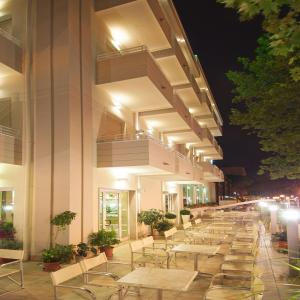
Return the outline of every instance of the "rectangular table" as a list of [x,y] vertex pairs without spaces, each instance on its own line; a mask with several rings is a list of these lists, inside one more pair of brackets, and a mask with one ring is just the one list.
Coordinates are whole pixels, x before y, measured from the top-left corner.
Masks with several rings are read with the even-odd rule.
[[[203,255],[212,256],[216,255],[220,248],[220,246],[210,245],[197,245],[185,244],[181,244],[174,247],[170,250],[170,252],[179,253],[193,254],[194,256],[194,271],[198,271],[198,259],[199,255]],[[169,266],[169,260],[168,262],[168,268]]]
[[[197,275],[197,272],[175,269],[168,269],[154,268],[142,267],[144,268],[139,268],[131,272],[118,280],[117,284],[121,286],[132,287],[140,288],[153,289],[157,290],[157,298],[160,300],[162,299],[162,294],[163,290],[176,291],[183,292],[188,290],[191,284]],[[122,288],[119,292],[119,300],[123,299]]]

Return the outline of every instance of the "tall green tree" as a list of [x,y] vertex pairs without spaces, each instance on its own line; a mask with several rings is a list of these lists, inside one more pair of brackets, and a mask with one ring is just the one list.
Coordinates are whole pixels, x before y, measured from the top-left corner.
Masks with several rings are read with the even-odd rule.
[[228,71],[227,76],[232,82],[234,86],[233,92],[234,96],[233,100],[234,106],[231,115],[231,123],[240,126],[249,132],[257,135],[260,140],[261,150],[269,153],[269,157],[263,160],[260,169],[260,174],[269,173],[272,179],[286,178],[291,179],[300,179],[300,81],[295,81],[289,76],[290,70],[290,64],[284,56],[276,56],[269,47],[270,41],[268,38],[262,38],[258,41],[260,45],[257,50],[255,59],[251,60],[247,58],[239,58],[242,67],[242,71]]
[[276,56],[281,56],[287,59],[289,68],[289,72],[294,81],[300,81],[300,4],[300,0],[216,0],[221,3],[222,3],[227,7],[236,9],[239,13],[242,20],[248,20],[260,15],[264,18],[263,25],[263,29],[270,35],[269,44],[272,53]]

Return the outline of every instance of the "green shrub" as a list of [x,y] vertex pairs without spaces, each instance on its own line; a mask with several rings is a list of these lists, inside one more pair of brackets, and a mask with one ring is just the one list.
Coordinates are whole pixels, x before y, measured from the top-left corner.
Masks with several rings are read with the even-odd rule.
[[162,220],[164,216],[163,211],[155,209],[151,209],[147,211],[143,211],[138,214],[138,222],[140,223],[144,223],[145,225],[149,225],[151,229],[151,233],[153,236],[153,230],[157,224],[158,222]]
[[161,220],[163,221],[158,222],[155,227],[156,230],[160,232],[163,232],[168,230],[172,228],[173,226],[173,224],[172,224],[166,220]]
[[41,254],[42,254],[42,259],[44,263],[49,263],[53,262],[66,263],[70,262],[70,261],[73,257],[74,253],[73,249],[73,245],[58,245],[58,244],[53,247],[48,249],[44,249]]
[[89,243],[93,246],[102,247],[112,247],[112,246],[117,244],[121,242],[119,241],[121,240],[117,239],[117,234],[115,230],[108,230],[102,229],[97,232],[93,233],[90,234],[88,238],[89,239]]
[[3,239],[1,240],[0,241],[0,249],[5,249],[18,250],[23,249],[23,243],[20,241],[12,239]]
[[168,212],[165,214],[165,218],[170,219],[176,219],[176,214]]
[[190,210],[186,209],[182,209],[181,211],[180,209],[180,215],[190,215]]

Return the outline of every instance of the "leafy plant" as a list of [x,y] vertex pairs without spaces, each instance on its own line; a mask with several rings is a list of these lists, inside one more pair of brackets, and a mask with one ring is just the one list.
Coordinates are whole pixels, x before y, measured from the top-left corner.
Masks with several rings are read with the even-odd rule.
[[155,209],[151,209],[147,211],[143,211],[138,214],[138,222],[140,223],[144,223],[145,225],[149,225],[151,230],[151,234],[153,235],[153,230],[154,230],[157,223],[162,220],[164,216],[163,211]]
[[170,219],[176,219],[176,214],[168,212],[165,214],[165,218]]
[[190,210],[186,209],[182,209],[181,211],[180,209],[180,215],[190,215]]
[[62,245],[56,244],[55,246],[48,249],[44,249],[42,252],[42,259],[44,263],[58,262],[61,263],[68,263],[73,257],[74,253],[73,249],[73,245]]
[[101,247],[105,248],[108,247],[112,247],[112,246],[117,244],[121,242],[119,241],[121,240],[117,239],[117,235],[116,231],[112,229],[110,230],[109,230],[102,229],[97,232],[93,233],[90,234],[88,238],[89,239],[89,243],[93,246]]
[[12,239],[3,239],[1,240],[0,241],[0,249],[5,249],[18,250],[23,249],[23,243],[20,241]]
[[0,236],[1,236],[7,239],[8,238],[9,238],[13,239],[16,232],[15,228],[14,227],[12,222],[2,221],[0,221]]
[[66,211],[57,215],[51,220],[51,224],[55,226],[57,228],[54,239],[54,242],[56,242],[59,232],[66,230],[67,226],[69,226],[76,216],[76,213],[70,211]]
[[155,229],[160,232],[163,232],[168,230],[172,228],[173,226],[173,224],[172,224],[166,220],[161,220],[163,221],[160,221],[156,224]]
[[80,242],[77,246],[76,254],[79,256],[84,257],[86,257],[90,248],[87,244],[82,242],[81,244]]
[[57,248],[53,247],[55,248],[44,249],[41,254],[42,256],[42,261],[45,263],[60,262],[60,254]]

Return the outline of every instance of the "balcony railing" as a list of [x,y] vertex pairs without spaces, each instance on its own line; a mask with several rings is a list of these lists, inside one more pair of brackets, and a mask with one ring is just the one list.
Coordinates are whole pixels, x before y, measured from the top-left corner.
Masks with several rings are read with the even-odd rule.
[[135,53],[141,52],[148,51],[148,50],[147,46],[143,45],[139,46],[126,49],[118,50],[120,51],[111,52],[100,54],[97,55],[97,61],[101,61],[115,57],[119,57],[121,56],[130,54]]
[[15,44],[20,47],[21,47],[21,41],[6,31],[1,28],[0,29],[0,35],[1,35]]
[[14,137],[19,137],[20,133],[18,132],[20,131],[10,127],[8,127],[1,125],[0,126],[0,134],[3,135]]

